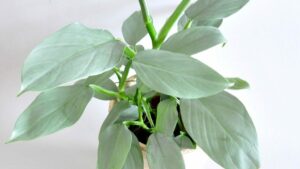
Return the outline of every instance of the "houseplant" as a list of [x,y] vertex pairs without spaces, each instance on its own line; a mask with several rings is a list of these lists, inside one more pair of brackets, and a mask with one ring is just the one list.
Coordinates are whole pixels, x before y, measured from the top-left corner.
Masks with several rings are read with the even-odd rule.
[[[254,169],[259,168],[256,131],[250,118],[243,104],[224,89],[242,89],[248,87],[248,83],[238,78],[225,78],[211,68],[190,56],[219,44],[227,42],[218,29],[224,18],[236,12],[246,4],[248,0],[199,0],[192,4],[187,0],[182,1],[167,20],[158,34],[144,0],[138,0],[142,11],[136,11],[123,23],[122,30],[125,41],[119,40],[106,30],[91,29],[77,23],[66,26],[46,39],[32,51],[26,60],[23,68],[21,94],[27,91],[37,91],[42,92],[18,119],[9,142],[34,139],[55,132],[72,125],[79,119],[89,101],[94,97],[103,100],[117,100],[112,109],[102,125],[99,136],[98,169],[143,169],[143,162],[139,142],[147,145],[147,158],[151,169],[184,169],[184,163],[179,148],[195,148],[197,144],[218,164],[227,169]],[[152,49],[146,49],[137,43],[148,33],[152,42]],[[168,37],[169,31],[175,24],[178,19],[178,32]],[[134,70],[137,75],[129,79],[129,70]],[[118,81],[114,83],[110,78],[114,75]],[[135,81],[134,85],[126,86],[131,80]]]

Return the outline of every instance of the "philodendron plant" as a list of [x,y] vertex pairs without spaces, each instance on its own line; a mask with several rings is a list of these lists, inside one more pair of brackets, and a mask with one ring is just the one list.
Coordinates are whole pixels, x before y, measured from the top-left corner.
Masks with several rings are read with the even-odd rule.
[[[41,93],[18,119],[9,142],[33,139],[53,133],[70,126],[78,121],[87,105],[93,97],[102,100],[113,100],[114,104],[106,119],[102,125],[99,136],[98,169],[143,169],[143,159],[140,144],[146,144],[147,160],[151,169],[185,169],[181,149],[193,149],[198,146],[213,160],[225,169],[258,169],[259,165],[256,130],[243,104],[235,97],[224,90],[248,88],[248,83],[240,78],[225,78],[207,65],[191,56],[217,45],[221,45],[227,43],[218,28],[225,18],[236,12],[244,6],[248,0],[199,0],[192,4],[187,0],[182,1],[167,20],[158,34],[144,0],[139,0],[141,10],[135,12],[123,23],[122,30],[124,41],[113,36],[109,31],[100,29],[92,29],[77,23],[71,24],[63,28],[46,39],[34,49],[26,60],[23,68],[21,94],[27,91],[37,91]],[[147,49],[137,43],[148,34],[152,43],[152,49]],[[177,23],[178,31],[172,35],[167,36],[171,29]],[[129,70],[135,75],[129,77]]]

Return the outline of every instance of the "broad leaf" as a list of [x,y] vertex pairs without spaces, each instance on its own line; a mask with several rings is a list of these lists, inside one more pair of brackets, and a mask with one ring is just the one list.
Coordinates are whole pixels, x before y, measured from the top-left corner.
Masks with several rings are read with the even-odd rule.
[[193,4],[187,9],[185,13],[189,18],[194,19],[194,18],[201,19],[222,19],[231,15],[241,9],[249,0],[199,0]]
[[123,169],[142,169],[144,168],[144,164],[142,152],[139,142],[135,135],[132,132],[132,141],[130,150],[125,163],[123,167]]
[[188,136],[182,134],[177,136],[176,135],[175,140],[176,142],[181,149],[195,149],[196,147],[196,146]]
[[133,67],[141,81],[152,89],[164,94],[170,95],[182,98],[198,98],[213,95],[222,91],[228,86],[228,82],[218,73],[201,62],[189,56],[183,54],[179,54],[161,50],[162,51],[154,50],[147,50],[141,52],[137,54],[135,59],[133,62]]
[[221,33],[217,28],[211,27],[195,27],[189,29],[178,32],[169,37],[166,42],[162,44],[161,49],[183,54],[192,55],[205,50],[222,43],[223,43],[227,42]]
[[169,136],[173,136],[173,133],[175,129],[176,125],[178,121],[177,103],[175,99],[166,99],[168,100],[164,100],[158,104],[157,110],[156,129],[156,130]]
[[124,22],[122,26],[122,32],[125,40],[128,44],[133,45],[134,45],[144,37],[147,33],[147,31],[144,25],[142,13],[140,11],[136,11],[127,19]]
[[112,125],[117,122],[121,122],[127,120],[134,120],[138,119],[138,110],[137,106],[132,105],[125,101],[119,101],[121,102],[117,102],[109,113],[102,125],[101,130],[102,131],[104,131],[108,126]]
[[154,133],[149,137],[147,145],[147,157],[150,168],[151,169],[184,169],[185,167],[182,155],[180,149],[172,137],[168,137],[163,135],[163,134],[158,133]]
[[92,90],[87,86],[83,84],[77,84],[77,85],[61,87],[49,90],[42,93],[36,98],[33,102],[22,114],[18,119],[11,137],[10,142],[18,141],[23,140],[30,140],[42,136],[50,134],[62,129],[70,126],[77,122],[91,98],[92,98],[93,94]]
[[181,99],[181,104],[180,104],[183,122],[186,129],[189,134],[193,139],[211,158],[222,166],[227,169],[259,169],[259,161],[257,145],[257,135],[253,124],[244,106],[238,99],[226,92],[223,92],[216,95],[205,98],[191,100],[187,99]]
[[250,86],[248,82],[240,78],[226,78],[231,84],[232,85],[228,88],[231,89],[237,90],[249,88]]
[[[191,28],[192,27],[203,26],[207,26],[218,27],[216,28],[220,27],[223,21],[223,19],[201,19],[197,20],[197,19],[198,18],[192,20]],[[183,30],[185,26],[188,22],[190,20],[185,14],[179,19],[178,24],[178,31],[179,31]]]
[[194,20],[193,24],[191,25],[198,26],[209,26],[216,27],[216,28],[220,27],[223,22],[223,19],[214,19],[212,20]]
[[122,60],[123,48],[123,44],[116,40],[114,38],[108,31],[103,30],[91,29],[79,24],[72,24],[65,27],[52,35],[46,39],[32,51],[26,60],[22,72],[22,82],[21,93],[29,90],[40,91],[56,87],[65,83],[86,78],[89,76],[97,75],[107,71],[118,65]]
[[122,169],[126,161],[129,152],[131,148],[132,140],[132,135],[130,131],[122,124],[115,124],[111,126],[106,127],[104,131],[100,133],[99,138],[98,162],[98,169]]

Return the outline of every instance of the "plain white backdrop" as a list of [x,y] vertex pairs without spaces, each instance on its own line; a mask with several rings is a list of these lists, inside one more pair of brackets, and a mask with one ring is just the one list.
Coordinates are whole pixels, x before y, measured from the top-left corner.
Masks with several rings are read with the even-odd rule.
[[[37,93],[28,93],[17,99],[16,95],[20,86],[20,74],[22,63],[32,48],[48,35],[67,24],[77,21],[92,27],[97,27],[111,30],[115,36],[121,37],[121,24],[133,11],[138,9],[138,0],[28,0],[24,1],[16,0],[0,0],[0,169],[96,169],[97,136],[100,126],[107,113],[107,102],[92,100],[80,121],[74,126],[52,135],[29,142],[22,142],[8,145],[4,144],[13,128],[14,122],[20,114],[30,103]],[[283,1],[277,0],[253,0],[239,12],[231,17],[226,19],[220,30],[229,41],[224,48],[217,47],[195,56],[217,70],[225,76],[239,76],[249,81],[252,87],[248,90],[234,92],[245,104],[249,111],[257,128],[261,155],[261,169],[299,169],[300,163],[300,126],[299,122],[300,116],[299,104],[300,68],[300,2],[296,0]],[[180,1],[176,0],[149,0],[149,5],[156,24],[159,28],[166,18]],[[210,161],[204,169],[221,169],[217,165]]]

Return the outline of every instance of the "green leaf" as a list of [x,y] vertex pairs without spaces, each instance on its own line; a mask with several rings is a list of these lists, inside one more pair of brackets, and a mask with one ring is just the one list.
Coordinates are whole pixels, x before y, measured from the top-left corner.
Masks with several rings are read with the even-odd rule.
[[[197,20],[197,18],[193,20],[192,21],[191,27],[204,26],[209,26],[216,27],[216,28],[220,27],[223,21],[223,19],[203,19]],[[190,20],[185,14],[179,19],[178,24],[178,31],[179,31],[183,30],[185,26],[188,22]]]
[[114,37],[107,31],[103,30],[91,29],[76,23],[65,27],[47,38],[31,52],[29,56],[26,60],[22,72],[22,82],[21,93],[29,90],[40,91],[56,87],[65,83],[86,78],[89,76],[97,75],[107,71],[118,65],[123,59],[123,51],[124,45],[120,42],[114,39]]
[[158,133],[154,133],[149,137],[147,145],[147,157],[149,165],[151,169],[184,169],[185,167],[182,155],[180,149],[172,137],[168,137],[163,135],[163,134]]
[[132,132],[132,142],[130,150],[125,163],[123,167],[123,169],[142,169],[144,168],[144,164],[142,152],[141,148],[139,144],[139,142],[135,135]]
[[196,147],[196,146],[189,137],[183,134],[176,136],[175,140],[178,146],[182,149],[195,149]]
[[236,98],[230,94],[225,92],[223,92],[216,95],[205,98],[191,100],[187,99],[181,99],[181,104],[180,104],[183,122],[186,129],[189,134],[198,145],[215,161],[225,168],[232,169],[259,169],[259,161],[257,145],[257,137],[255,128],[249,115],[242,103]]
[[205,19],[203,20],[210,19],[222,19],[231,15],[241,9],[249,0],[199,0],[193,4],[186,10],[185,14],[191,19],[197,18],[198,19]]
[[122,124],[115,124],[111,126],[106,127],[104,131],[100,133],[99,138],[98,162],[98,169],[122,169],[126,161],[129,152],[131,148],[132,139],[132,135],[130,131]]
[[194,20],[192,25],[197,26],[209,26],[216,27],[216,28],[220,27],[223,22],[223,19],[215,19],[211,20]]
[[166,99],[168,100],[164,100],[159,103],[157,109],[156,130],[169,136],[173,136],[173,133],[175,129],[176,125],[178,121],[177,103],[175,99]]
[[152,91],[154,91],[146,85],[145,85],[138,77],[136,81],[137,85],[137,86],[143,94],[148,93]]
[[249,88],[250,86],[248,82],[240,78],[226,78],[231,84],[232,85],[228,88],[231,89],[237,90]]
[[101,128],[101,131],[104,131],[108,126],[112,125],[117,122],[122,122],[128,120],[134,120],[138,119],[138,107],[130,104],[126,101],[119,101],[121,102],[117,102],[109,113],[105,120],[104,121]]
[[227,42],[221,33],[217,28],[211,27],[194,27],[189,29],[178,32],[174,34],[170,37],[167,40],[167,41],[162,44],[161,49],[183,54],[192,55],[205,50],[222,43],[223,43]]
[[77,85],[61,87],[49,90],[42,93],[36,98],[33,102],[21,115],[16,122],[15,127],[9,142],[19,141],[24,140],[30,140],[38,137],[45,136],[72,125],[79,120],[85,108],[92,97],[93,93],[88,86],[77,84]]
[[198,98],[213,95],[222,91],[228,86],[228,82],[218,73],[201,62],[189,56],[183,54],[179,54],[161,50],[162,51],[154,50],[147,50],[141,52],[137,54],[135,59],[133,62],[133,66],[138,76],[144,84],[157,91],[161,93],[178,97],[183,98]]
[[136,11],[127,19],[124,22],[122,26],[122,32],[125,40],[128,44],[133,45],[134,45],[144,37],[147,33],[147,31],[144,25],[143,17],[141,12],[140,11]]

